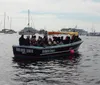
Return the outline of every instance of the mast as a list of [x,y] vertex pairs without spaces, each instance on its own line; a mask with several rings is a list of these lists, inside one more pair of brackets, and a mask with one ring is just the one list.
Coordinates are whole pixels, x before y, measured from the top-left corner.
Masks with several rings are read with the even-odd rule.
[[28,27],[30,27],[30,11],[28,9]]
[[5,30],[5,25],[6,13],[4,11],[4,28]]
[[11,17],[10,20],[10,28],[11,30],[12,19]]
[[93,23],[92,24],[92,28],[91,28],[93,33],[95,33],[95,29]]

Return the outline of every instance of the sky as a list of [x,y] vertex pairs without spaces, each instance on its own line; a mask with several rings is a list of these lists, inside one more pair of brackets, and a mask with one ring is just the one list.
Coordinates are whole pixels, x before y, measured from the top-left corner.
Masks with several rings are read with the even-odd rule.
[[5,28],[10,29],[10,28],[14,30],[19,31],[25,27],[27,26],[28,20],[28,10],[30,10],[30,25],[34,28],[38,30],[43,29],[53,31],[57,31],[62,29],[63,28],[75,28],[73,27],[77,26],[77,28],[86,30],[87,31],[93,31],[100,32],[100,0],[0,0],[0,29],[1,31],[4,27],[4,14],[6,15],[5,22]]

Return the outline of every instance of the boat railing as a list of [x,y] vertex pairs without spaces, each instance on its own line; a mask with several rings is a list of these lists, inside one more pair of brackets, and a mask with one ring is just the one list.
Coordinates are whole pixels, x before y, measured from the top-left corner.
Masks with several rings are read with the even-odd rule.
[[59,44],[51,46],[24,46],[26,45],[18,46],[14,45],[13,47],[19,47],[24,48],[28,48],[41,49],[46,49],[50,48],[48,49],[56,48],[65,47],[66,46],[67,47],[72,46],[78,44],[80,44],[84,41],[81,40],[79,41],[67,44]]

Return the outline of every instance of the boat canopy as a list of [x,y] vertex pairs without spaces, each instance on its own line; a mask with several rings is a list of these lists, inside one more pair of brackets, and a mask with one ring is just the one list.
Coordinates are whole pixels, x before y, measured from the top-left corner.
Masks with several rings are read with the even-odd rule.
[[48,35],[52,35],[61,34],[63,33],[59,32],[51,31],[53,32],[48,32]]
[[49,34],[47,35],[55,35],[62,34],[66,34],[67,35],[68,34],[72,36],[73,35],[78,36],[78,32],[58,32],[52,31],[47,33]]

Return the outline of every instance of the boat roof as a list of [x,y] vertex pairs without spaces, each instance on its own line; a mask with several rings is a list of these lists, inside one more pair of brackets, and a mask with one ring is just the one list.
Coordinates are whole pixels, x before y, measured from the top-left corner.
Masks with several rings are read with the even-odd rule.
[[68,35],[68,34],[72,36],[73,35],[78,36],[78,32],[58,32],[54,31],[50,31],[49,30],[48,35],[53,35],[64,34]]

